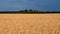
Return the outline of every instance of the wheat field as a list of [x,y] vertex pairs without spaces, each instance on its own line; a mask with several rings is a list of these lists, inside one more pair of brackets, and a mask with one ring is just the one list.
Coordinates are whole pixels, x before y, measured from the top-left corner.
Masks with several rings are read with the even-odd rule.
[[0,14],[0,34],[60,34],[60,14]]

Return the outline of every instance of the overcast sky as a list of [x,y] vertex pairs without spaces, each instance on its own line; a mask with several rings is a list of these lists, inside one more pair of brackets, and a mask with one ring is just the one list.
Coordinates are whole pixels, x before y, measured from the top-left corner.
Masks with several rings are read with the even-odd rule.
[[50,12],[50,10],[55,11],[60,11],[60,0],[0,0],[0,11],[9,11],[14,10],[12,11],[19,10],[28,9],[41,10],[45,11],[49,10]]

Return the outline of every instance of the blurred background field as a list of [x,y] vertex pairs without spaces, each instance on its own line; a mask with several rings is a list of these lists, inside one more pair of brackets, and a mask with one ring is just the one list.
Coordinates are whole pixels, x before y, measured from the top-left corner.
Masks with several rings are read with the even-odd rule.
[[0,34],[60,34],[60,14],[0,14]]

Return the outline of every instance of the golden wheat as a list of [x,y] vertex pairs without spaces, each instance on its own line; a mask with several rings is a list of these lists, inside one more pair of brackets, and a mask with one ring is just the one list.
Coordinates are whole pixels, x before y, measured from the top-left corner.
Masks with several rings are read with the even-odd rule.
[[60,14],[0,14],[0,34],[60,34]]

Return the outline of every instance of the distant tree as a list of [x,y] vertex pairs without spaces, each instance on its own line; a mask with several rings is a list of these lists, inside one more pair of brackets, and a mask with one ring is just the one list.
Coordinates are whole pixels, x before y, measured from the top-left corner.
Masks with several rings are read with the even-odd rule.
[[25,12],[27,12],[27,9],[25,9]]
[[29,11],[33,11],[31,8]]

